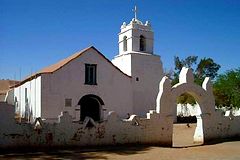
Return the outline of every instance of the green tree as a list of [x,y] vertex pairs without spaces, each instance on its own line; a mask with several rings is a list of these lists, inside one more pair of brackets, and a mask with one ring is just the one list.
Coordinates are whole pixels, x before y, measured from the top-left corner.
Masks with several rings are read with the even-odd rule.
[[197,84],[201,84],[203,81],[205,77],[209,77],[214,80],[217,75],[217,73],[221,66],[213,61],[213,59],[209,58],[202,58],[198,63],[198,56],[189,56],[184,59],[181,59],[177,56],[174,57],[175,68],[174,72],[171,78],[173,79],[172,84],[173,85],[177,83],[178,82],[179,74],[183,66],[184,67],[192,68],[194,76],[197,83]]
[[218,76],[214,84],[214,92],[216,101],[216,105],[230,106],[232,105],[239,108],[240,106],[240,68],[236,69],[233,69],[226,72],[225,73]]
[[209,78],[214,79],[217,75],[217,73],[221,66],[213,61],[213,59],[209,58],[204,58],[202,59],[201,59],[195,71],[195,75],[196,73],[197,78],[201,79],[206,77],[211,77]]
[[174,56],[175,70],[177,74],[179,74],[182,68],[182,67],[186,67],[190,68],[194,67],[192,66],[197,63],[198,56],[189,56],[185,59],[181,59],[177,56]]
[[176,85],[174,84],[178,83],[178,80],[180,72],[183,67],[193,68],[193,65],[197,63],[197,61],[198,57],[196,56],[189,56],[185,59],[181,59],[177,56],[174,56],[175,71],[174,69],[172,76],[170,77],[172,80],[172,85]]
[[192,105],[196,104],[196,102],[194,98],[194,97],[187,93],[184,93],[177,98],[177,103],[183,104],[187,104],[188,103]]
[[[221,66],[213,61],[213,59],[209,58],[202,58],[198,63],[198,56],[189,56],[184,59],[181,59],[177,56],[174,57],[175,69],[173,73],[170,78],[172,79],[172,85],[176,85],[174,84],[178,83],[179,75],[182,68],[183,67],[187,67],[192,69],[195,79],[195,83],[201,85],[205,77],[209,77],[213,79],[217,76],[217,73]],[[178,98],[177,102],[180,103],[184,104],[188,103],[192,104],[195,102],[193,97],[186,93],[185,93]]]

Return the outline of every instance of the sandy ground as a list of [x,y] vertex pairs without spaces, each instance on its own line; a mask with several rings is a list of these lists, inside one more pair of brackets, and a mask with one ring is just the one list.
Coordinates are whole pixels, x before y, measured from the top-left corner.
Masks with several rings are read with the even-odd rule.
[[0,153],[0,159],[32,159],[36,160],[41,159],[104,159],[145,160],[170,160],[174,159],[181,160],[234,160],[240,160],[240,141],[225,142],[209,145],[200,146],[199,144],[193,144],[193,136],[194,130],[196,126],[192,124],[190,128],[183,124],[184,125],[174,125],[174,133],[173,138],[174,144],[173,148],[160,147],[148,146],[135,146],[107,147],[95,149],[78,149],[72,150],[69,149],[53,151],[29,152],[16,153],[10,152],[4,153]]
[[190,127],[187,127],[187,124],[174,124],[173,133],[173,147],[181,147],[198,146],[203,144],[201,143],[195,143],[193,142],[193,138],[196,127],[196,123],[194,124],[189,124]]

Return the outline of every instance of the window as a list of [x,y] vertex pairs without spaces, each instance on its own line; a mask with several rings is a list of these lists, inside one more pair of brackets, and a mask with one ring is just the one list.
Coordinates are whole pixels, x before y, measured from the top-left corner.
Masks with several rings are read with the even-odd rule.
[[123,41],[123,51],[127,51],[127,38],[128,37],[124,36]]
[[96,79],[97,65],[95,64],[85,64],[85,84],[91,85],[95,85],[97,84]]
[[72,105],[72,99],[68,99],[70,98],[66,99],[65,100],[65,107],[71,107]]
[[29,102],[28,101],[28,99],[27,96],[28,98],[27,93],[27,88],[25,88],[25,103]]
[[140,38],[140,51],[145,51],[146,49],[146,41],[145,37],[141,35]]

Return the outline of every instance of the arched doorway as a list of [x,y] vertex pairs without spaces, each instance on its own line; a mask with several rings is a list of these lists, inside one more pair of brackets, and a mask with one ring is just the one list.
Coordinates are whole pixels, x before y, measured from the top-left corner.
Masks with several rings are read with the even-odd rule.
[[94,121],[100,121],[101,119],[102,105],[104,105],[104,104],[103,100],[99,97],[95,95],[91,94],[83,96],[80,100],[79,99],[78,105],[80,105],[80,121],[85,121],[83,120],[87,117],[91,117]]

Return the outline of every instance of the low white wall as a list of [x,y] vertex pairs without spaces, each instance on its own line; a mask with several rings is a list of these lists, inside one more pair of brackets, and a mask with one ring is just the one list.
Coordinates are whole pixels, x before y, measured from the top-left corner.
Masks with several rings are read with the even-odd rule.
[[177,116],[182,116],[186,117],[189,116],[193,116],[200,115],[201,113],[201,112],[200,108],[198,104],[193,105],[189,104],[177,104]]
[[238,109],[234,109],[232,112],[233,115],[236,116],[240,116],[240,108]]
[[[201,112],[199,104],[192,105],[190,104],[177,104],[177,116],[185,116],[183,117],[191,116],[200,115],[201,113]],[[224,113],[228,112],[233,115],[236,116],[240,116],[240,108],[235,108],[229,109],[229,107],[224,107],[217,109],[223,111]]]
[[214,113],[202,115],[203,123],[205,126],[203,124],[203,131],[206,137],[205,136],[205,141],[207,142],[210,140],[218,140],[223,138],[240,137],[240,116],[234,116],[231,114],[228,116],[227,117],[223,111],[218,109]]
[[[120,119],[115,112],[110,112],[106,120],[100,123],[94,122],[91,118],[86,118],[83,123],[72,123],[72,117],[65,111],[59,119],[59,123],[50,124],[48,123],[43,123],[41,120],[36,123],[34,124],[16,124],[11,121],[11,128],[4,126],[4,130],[0,130],[0,148],[12,147],[29,146],[33,146],[37,147],[42,146],[70,146],[74,145],[81,146],[112,145],[137,143],[135,144],[153,144],[167,146],[172,146],[172,140],[171,127],[171,120],[159,118],[159,114],[157,114],[153,111],[147,114],[147,118],[140,118],[137,116],[133,115],[128,119]],[[36,127],[36,124],[41,124]],[[91,123],[90,127],[87,126]]]
[[[76,123],[72,122],[73,118],[65,111],[59,118],[59,122],[54,124],[46,123],[40,120],[33,124],[15,123],[14,118],[14,107],[5,103],[0,103],[0,117],[2,118],[0,122],[1,129],[0,130],[0,148],[27,146],[33,146],[37,147],[42,146],[73,146],[71,145],[81,146],[112,145],[133,143],[138,144],[152,144],[164,146],[172,146],[173,120],[173,116],[162,116],[154,111],[150,111],[145,118],[141,118],[133,114],[129,119],[120,119],[118,115],[114,112],[110,112],[106,120],[98,123],[87,117],[83,123]],[[240,121],[240,117],[230,116],[224,116],[219,110],[210,115],[206,115],[204,114],[200,115],[204,124],[212,127],[207,127],[203,124],[203,131],[207,138],[203,140],[206,144],[209,140],[215,140],[221,138],[240,137],[240,130],[239,125]]]

